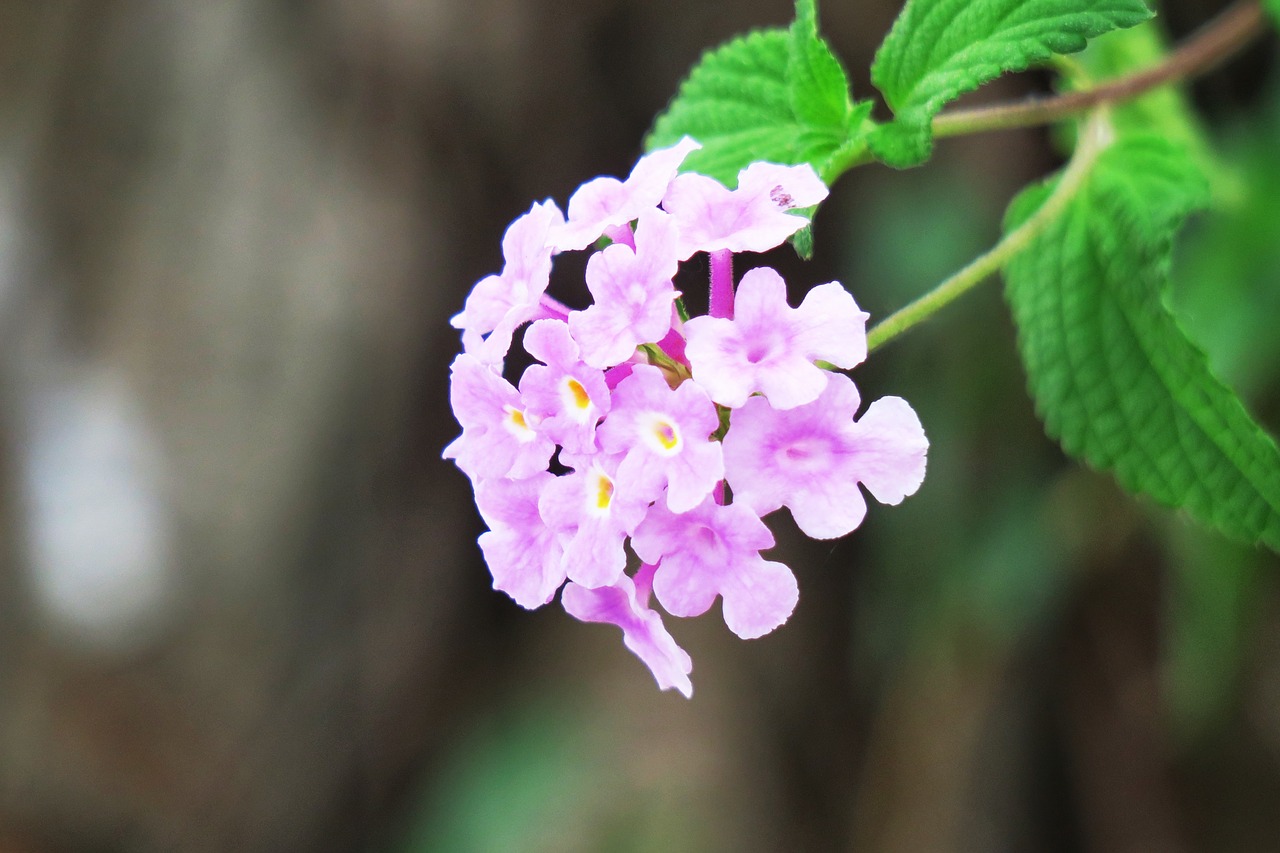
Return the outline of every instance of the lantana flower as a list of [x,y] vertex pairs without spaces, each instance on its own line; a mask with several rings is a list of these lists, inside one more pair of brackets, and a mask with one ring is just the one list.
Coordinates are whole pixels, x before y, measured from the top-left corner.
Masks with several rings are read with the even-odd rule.
[[724,448],[729,479],[735,498],[762,516],[787,505],[800,529],[812,538],[825,539],[846,535],[861,523],[867,508],[859,488],[860,483],[882,502],[895,505],[918,488],[924,477],[927,441],[917,416],[904,401],[893,396],[874,402],[860,421],[854,421],[860,398],[852,381],[841,374],[829,374],[824,392],[812,403],[780,412],[766,397],[752,397],[734,416],[733,427],[725,437]]
[[465,431],[443,451],[444,458],[453,458],[461,469],[474,480],[508,477],[521,479],[546,469],[555,447],[552,441],[531,423],[520,394],[502,377],[470,355],[462,354],[455,359],[452,369],[451,407]]
[[814,363],[820,359],[841,368],[852,368],[866,357],[865,315],[845,288],[834,282],[817,286],[808,293],[799,308],[791,309],[786,302],[786,284],[776,271],[763,267],[749,270],[738,283],[733,319],[705,316],[692,318],[684,327],[687,338],[686,355],[700,384],[716,403],[732,408],[741,407],[752,393],[763,393],[776,409],[788,409],[815,400],[825,387],[828,373]]
[[524,334],[524,345],[529,354],[543,363],[528,366],[521,378],[519,391],[528,415],[536,420],[539,432],[549,440],[571,452],[588,452],[594,449],[596,428],[600,419],[608,413],[611,399],[602,370],[585,364],[565,322],[546,318],[533,323]]
[[[816,286],[792,309],[781,274],[764,267],[748,270],[734,289],[732,253],[773,249],[808,223],[803,212],[828,194],[812,167],[754,163],[740,172],[734,190],[700,174],[676,172],[698,143],[688,139],[642,158],[625,181],[597,177],[571,196],[567,220],[551,200],[534,206],[510,225],[503,240],[503,271],[479,281],[452,323],[462,331],[464,351],[452,366],[451,404],[464,431],[444,452],[472,479],[481,516],[490,529],[478,539],[495,587],[530,609],[559,597],[566,612],[582,621],[614,624],[661,687],[692,696],[692,661],[668,631],[650,596],[673,617],[703,615],[719,597],[727,628],[746,640],[774,631],[794,613],[800,593],[790,568],[765,556],[775,545],[764,517],[787,506],[801,530],[819,539],[844,535],[860,525],[866,512],[863,488],[882,503],[895,504],[920,487],[928,443],[912,407],[896,396],[879,399],[858,417],[860,399],[851,379],[831,368],[850,369],[866,358],[865,314],[837,281]],[[587,260],[585,281],[593,302],[577,309],[547,295],[555,253],[585,249],[603,236],[611,242]],[[674,283],[681,261],[705,251],[712,285],[707,316],[686,318]],[[516,381],[506,358],[517,329],[528,323],[523,346],[535,360]]]
[[588,263],[584,278],[595,301],[587,310],[570,312],[568,319],[569,328],[581,347],[583,360],[590,365],[603,368],[621,363],[632,355],[639,344],[657,342],[666,336],[672,324],[672,306],[678,295],[672,282],[678,263],[676,253],[678,234],[674,221],[668,214],[655,209],[643,212],[634,233],[634,246],[616,242],[593,256]]
[[739,173],[737,189],[730,190],[712,178],[694,173],[681,174],[674,179],[663,200],[663,207],[674,216],[680,226],[682,261],[699,251],[764,252],[777,246],[809,223],[806,218],[790,214],[791,209],[812,207],[827,197],[829,191],[810,165],[788,166],[760,162],[752,164]]
[[618,481],[649,500],[657,500],[665,495],[664,503],[674,512],[687,512],[701,503],[724,477],[722,444],[709,438],[720,425],[717,411],[706,391],[693,382],[686,382],[672,390],[661,370],[651,365],[637,365],[615,390],[612,413],[599,430],[599,440],[603,450],[624,455],[618,470]]
[[723,614],[729,629],[744,639],[760,637],[787,621],[797,603],[798,590],[794,574],[783,564],[762,559],[759,552],[774,547],[774,538],[759,516],[743,504],[719,505],[710,496],[694,509],[678,514],[656,504],[634,535],[633,546],[642,560],[658,565],[653,588],[660,603],[673,615],[685,617],[703,615],[720,595],[723,600]]
[[535,203],[528,212],[511,224],[503,238],[504,269],[500,274],[488,276],[479,282],[468,297],[463,311],[451,319],[451,325],[462,330],[465,351],[486,364],[500,363],[509,350],[514,332],[519,326],[541,316],[542,297],[548,286],[552,265],[553,246],[551,239],[555,230],[564,224],[563,215],[554,203],[549,200],[542,203]]
[[555,478],[545,471],[525,479],[493,478],[479,481],[476,486],[477,507],[491,529],[479,537],[479,543],[494,580],[494,588],[508,593],[522,608],[533,609],[549,602],[566,579],[561,538],[544,521],[539,511],[539,497]]
[[601,236],[610,234],[614,229],[629,225],[644,213],[654,210],[662,199],[681,164],[688,154],[702,147],[689,137],[685,137],[675,145],[640,158],[625,182],[611,177],[598,177],[582,185],[569,200],[567,220],[554,236],[558,250],[582,250]]
[[599,453],[575,471],[555,479],[546,485],[539,499],[539,511],[545,524],[562,535],[564,571],[569,579],[589,588],[613,585],[623,571],[627,562],[623,543],[645,516],[649,504],[620,486],[616,477],[617,459]]
[[640,566],[634,578],[624,575],[612,586],[590,589],[571,582],[566,584],[561,596],[563,606],[569,614],[582,621],[615,624],[623,630],[625,646],[642,660],[651,671],[661,689],[676,689],[687,698],[692,697],[692,684],[688,675],[692,670],[692,662],[688,654],[678,646],[664,626],[660,615],[648,607],[655,566]]

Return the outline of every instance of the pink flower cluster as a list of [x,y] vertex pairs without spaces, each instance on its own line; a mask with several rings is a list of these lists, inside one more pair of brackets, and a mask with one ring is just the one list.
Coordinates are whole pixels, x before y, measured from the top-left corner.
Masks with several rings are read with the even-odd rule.
[[[625,182],[603,176],[584,184],[570,199],[566,217],[551,200],[534,206],[510,225],[503,239],[504,269],[478,282],[452,324],[461,330],[465,350],[452,364],[451,404],[464,432],[443,451],[472,479],[479,511],[490,529],[478,540],[497,587],[528,609],[555,598],[577,619],[619,625],[626,646],[650,668],[659,685],[691,696],[691,660],[667,632],[650,596],[674,617],[700,616],[720,597],[725,623],[740,638],[760,637],[787,621],[799,598],[795,577],[786,566],[761,556],[775,541],[761,517],[786,505],[801,530],[817,539],[839,537],[858,527],[866,511],[862,487],[883,503],[895,504],[916,490],[924,477],[927,441],[913,409],[896,396],[877,400],[858,419],[859,396],[851,379],[822,366],[850,369],[866,358],[865,314],[837,281],[813,287],[798,308],[788,306],[783,278],[771,268],[753,268],[733,287],[732,254],[774,249],[809,221],[792,209],[815,206],[828,192],[811,167],[754,163],[740,173],[736,190],[678,168],[697,143],[689,139],[641,159]],[[594,304],[574,311],[546,295],[555,254],[586,249],[603,237],[610,243],[589,258],[584,276]],[[699,252],[708,252],[711,280],[710,314],[682,321],[674,280],[679,264]],[[513,386],[502,374],[514,334],[525,323],[524,347],[535,360]],[[640,566],[628,574],[628,543]]]

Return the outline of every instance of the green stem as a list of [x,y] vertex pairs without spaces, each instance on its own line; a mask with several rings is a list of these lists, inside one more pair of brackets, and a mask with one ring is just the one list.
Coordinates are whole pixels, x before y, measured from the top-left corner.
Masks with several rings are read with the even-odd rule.
[[990,250],[944,281],[934,289],[888,317],[869,331],[867,336],[868,352],[873,351],[924,320],[998,271],[1012,258],[1027,247],[1062,211],[1082,185],[1098,156],[1112,142],[1113,134],[1105,108],[1098,108],[1083,129],[1075,151],[1057,185],[1039,209],[1021,225],[1009,233]]
[[[837,178],[852,168],[874,162],[874,158],[866,141],[867,130],[865,128],[858,132],[862,134],[856,143],[837,152],[823,170],[820,176],[826,185],[831,186]],[[875,125],[868,120],[865,124]]]

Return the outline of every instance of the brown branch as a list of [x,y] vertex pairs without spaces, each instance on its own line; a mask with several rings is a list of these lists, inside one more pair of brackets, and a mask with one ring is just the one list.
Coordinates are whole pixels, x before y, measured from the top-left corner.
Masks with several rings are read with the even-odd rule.
[[1128,100],[1160,86],[1184,81],[1209,71],[1243,47],[1264,30],[1266,20],[1259,0],[1240,0],[1201,28],[1156,66],[1100,85],[1093,89],[1025,101],[944,112],[933,119],[933,135],[939,138],[984,131],[1033,126],[1051,123],[1076,115],[1100,103]]

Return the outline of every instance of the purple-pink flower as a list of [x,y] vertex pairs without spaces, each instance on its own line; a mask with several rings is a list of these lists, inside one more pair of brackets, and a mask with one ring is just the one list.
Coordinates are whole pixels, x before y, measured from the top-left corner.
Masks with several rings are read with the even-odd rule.
[[836,282],[816,286],[807,295],[798,309],[787,306],[785,281],[774,270],[761,267],[746,272],[738,286],[733,319],[704,316],[692,318],[686,325],[686,352],[695,378],[716,403],[733,408],[741,407],[752,393],[762,392],[776,409],[788,409],[815,400],[825,387],[828,373],[813,362],[821,359],[841,368],[852,368],[866,356],[865,313],[858,309],[852,296]]
[[582,185],[569,200],[567,220],[553,237],[559,250],[575,250],[584,248],[612,229],[627,226],[642,214],[657,207],[679,167],[689,153],[702,147],[687,136],[673,146],[655,151],[639,159],[625,183],[611,177],[598,177]]
[[589,589],[574,583],[566,584],[561,596],[563,606],[569,614],[582,621],[614,624],[622,629],[625,646],[642,660],[649,668],[661,689],[676,689],[687,698],[692,697],[692,684],[689,677],[693,664],[688,654],[677,645],[664,626],[660,615],[648,607],[649,593],[654,571],[653,566],[641,566],[634,579],[623,575],[614,586]]
[[573,453],[591,453],[594,449],[597,422],[608,413],[611,399],[602,370],[583,363],[566,321],[548,319],[534,322],[525,333],[524,345],[527,352],[543,363],[527,367],[520,381],[520,394],[526,405],[525,412],[536,421],[539,431],[549,440]]
[[762,559],[759,552],[774,546],[774,538],[759,517],[741,502],[723,506],[709,498],[692,510],[677,514],[657,504],[636,531],[632,543],[637,555],[647,563],[658,564],[653,590],[660,603],[674,616],[697,616],[708,611],[717,596],[722,597],[724,621],[733,632],[745,640],[762,636],[787,621],[798,600],[798,589],[793,573],[783,564]]
[[521,325],[539,317],[543,295],[548,287],[552,263],[552,235],[563,223],[563,216],[553,201],[535,204],[508,228],[502,242],[505,265],[501,274],[489,276],[479,281],[468,297],[463,311],[451,319],[452,326],[463,330],[464,350],[486,364],[501,362],[508,352],[514,332]]
[[539,512],[539,496],[555,478],[550,473],[542,472],[534,476],[519,480],[500,478],[484,480],[476,483],[476,502],[482,516],[491,529],[480,536],[478,541],[494,581],[494,588],[506,592],[522,607],[533,609],[549,602],[566,577],[563,567],[562,548],[557,533],[544,523]]
[[684,259],[700,251],[764,252],[779,245],[810,222],[807,218],[789,211],[816,205],[828,195],[827,189],[810,165],[786,166],[767,163],[753,163],[739,173],[737,189],[730,190],[712,178],[694,173],[679,174],[672,182],[663,200],[663,208],[674,216],[680,227],[680,258]]
[[[572,194],[566,219],[552,201],[536,204],[509,226],[503,240],[504,268],[477,283],[452,325],[462,330],[464,352],[452,364],[450,401],[463,433],[443,451],[471,480],[486,530],[478,541],[496,587],[525,608],[540,607],[560,593],[564,609],[579,620],[613,624],[622,629],[624,644],[649,668],[660,687],[692,695],[690,656],[675,643],[649,597],[676,618],[702,615],[720,598],[726,626],[741,638],[761,637],[787,621],[799,601],[796,578],[787,566],[762,556],[775,542],[762,517],[786,505],[802,530],[818,539],[844,535],[859,525],[866,511],[863,489],[884,503],[895,504],[918,488],[925,472],[927,439],[913,409],[896,396],[875,401],[857,420],[859,397],[851,379],[828,368],[850,369],[866,358],[865,314],[838,281],[813,287],[795,309],[788,304],[786,283],[772,268],[752,269],[734,286],[732,253],[774,249],[808,222],[803,212],[828,194],[812,167],[756,163],[740,171],[735,190],[702,175],[676,173],[697,142],[689,139],[640,159],[626,181],[597,177]],[[603,235],[613,242],[587,259],[584,279],[592,302],[575,310],[546,294],[556,253],[586,248]],[[674,284],[681,262],[697,252],[709,252],[711,315],[689,318]],[[519,328],[527,323],[522,346],[534,360],[518,379],[508,352]]]
[[613,366],[629,359],[639,344],[657,342],[667,335],[672,323],[672,305],[679,295],[671,282],[677,270],[676,246],[678,234],[671,216],[655,209],[641,214],[634,236],[634,248],[616,242],[591,257],[584,277],[595,301],[587,310],[571,312],[568,320],[570,330],[581,348],[583,361],[600,369]]
[[673,512],[685,512],[699,505],[724,476],[722,445],[709,437],[719,427],[719,418],[715,407],[705,391],[692,382],[685,382],[672,390],[660,368],[639,364],[615,389],[610,417],[602,424],[598,433],[601,447],[608,452],[622,455],[617,478],[622,487],[646,500],[659,500],[666,488],[665,502]]
[[624,542],[644,517],[649,504],[619,488],[614,473],[618,461],[599,454],[576,471],[554,479],[546,485],[539,499],[539,511],[545,524],[560,534],[564,549],[563,566],[568,578],[585,587],[594,588],[615,584],[626,565]]
[[521,395],[504,379],[469,354],[460,354],[453,363],[451,374],[451,406],[464,432],[444,450],[443,457],[454,459],[457,465],[474,480],[502,477],[524,478],[546,469],[555,445],[530,424]]
[[823,540],[848,534],[861,523],[867,508],[859,487],[860,482],[881,502],[895,504],[916,490],[923,480],[928,444],[917,416],[902,399],[889,397],[872,404],[859,423],[853,420],[861,401],[852,381],[840,374],[829,374],[826,388],[814,402],[781,412],[764,397],[753,397],[735,414],[724,444],[726,470],[735,501],[745,504],[762,516],[785,505],[790,508],[798,527],[809,536]]

